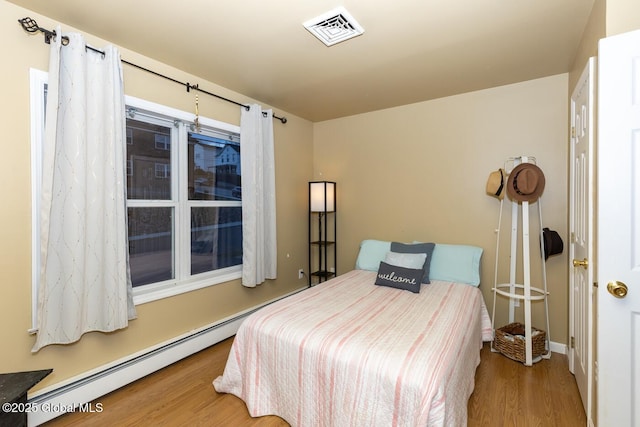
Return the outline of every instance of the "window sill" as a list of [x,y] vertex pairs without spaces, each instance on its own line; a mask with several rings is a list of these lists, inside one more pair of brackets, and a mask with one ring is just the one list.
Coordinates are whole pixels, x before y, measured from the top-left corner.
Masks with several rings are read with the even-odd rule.
[[198,279],[194,279],[184,283],[171,282],[167,284],[153,285],[144,286],[145,289],[134,289],[134,303],[136,306],[185,293],[230,281],[240,279],[242,276],[241,266],[237,266],[222,270],[218,270],[216,275]]

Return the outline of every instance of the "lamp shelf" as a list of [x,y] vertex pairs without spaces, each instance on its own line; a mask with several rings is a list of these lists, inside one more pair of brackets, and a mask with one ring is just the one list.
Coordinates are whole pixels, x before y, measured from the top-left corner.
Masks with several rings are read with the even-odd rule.
[[309,243],[313,245],[321,245],[319,246],[328,245],[333,245],[337,242],[333,241],[313,241]]
[[309,233],[308,237],[309,263],[309,287],[336,276],[337,247],[336,240],[337,231],[336,208],[336,183],[328,181],[309,182]]
[[311,273],[311,276],[318,277],[326,279],[333,277],[336,273],[332,271],[316,271]]

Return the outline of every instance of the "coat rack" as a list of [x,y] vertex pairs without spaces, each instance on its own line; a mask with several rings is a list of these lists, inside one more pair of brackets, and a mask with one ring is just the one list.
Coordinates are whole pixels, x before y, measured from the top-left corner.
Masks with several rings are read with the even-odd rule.
[[[507,159],[501,174],[504,181],[503,172],[512,166],[506,182],[501,182],[497,193],[490,192],[500,198],[500,210],[497,231],[495,273],[494,286],[492,290],[494,294],[492,318],[492,327],[496,333],[490,349],[495,352],[500,352],[529,366],[543,358],[550,359],[549,338],[548,297],[545,262],[543,258],[544,246],[542,219],[541,196],[544,186],[544,173],[538,168],[534,157],[521,156]],[[509,269],[509,283],[498,284],[498,275],[500,235],[502,224],[502,211],[505,199],[500,191],[505,191],[509,196],[507,201],[511,206],[511,225]],[[535,255],[530,253],[530,206],[537,202],[541,249],[540,253],[542,269],[542,288],[531,286],[531,257]],[[501,329],[495,330],[495,315],[497,294],[509,298],[509,328],[513,325],[523,326],[524,338],[505,332]],[[545,320],[545,331],[535,330],[531,324],[531,302],[544,302]],[[522,238],[522,284],[517,283],[518,251],[519,233]],[[524,326],[515,322],[515,310],[521,301],[524,305]],[[511,342],[518,344],[524,340],[524,352],[518,347],[513,350]],[[545,332],[544,339],[540,341],[541,335],[537,338],[533,335]],[[534,339],[536,344],[540,343],[534,352]],[[522,230],[518,230],[521,223]]]

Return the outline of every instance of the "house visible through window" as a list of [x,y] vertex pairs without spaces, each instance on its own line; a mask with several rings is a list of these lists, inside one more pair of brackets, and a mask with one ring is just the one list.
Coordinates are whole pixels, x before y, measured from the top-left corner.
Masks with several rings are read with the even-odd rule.
[[241,200],[233,190],[241,185],[241,171],[238,154],[235,164],[223,160],[227,152],[240,153],[239,132],[206,126],[202,119],[197,133],[190,123],[181,121],[175,114],[168,117],[166,109],[144,110],[134,105],[128,105],[127,134],[131,136],[131,141],[127,146],[127,155],[132,173],[127,178],[130,264],[133,284],[135,288],[147,285],[162,286],[212,277],[219,271],[238,269],[242,262],[242,229]]
[[[242,250],[241,180],[239,127],[200,116],[198,131],[194,128],[192,114],[131,97],[126,97],[126,164],[129,255],[135,303],[142,303],[238,278],[241,274]],[[31,70],[32,108],[33,256],[33,274],[34,326],[40,261],[39,246],[39,205],[47,73],[36,70]]]

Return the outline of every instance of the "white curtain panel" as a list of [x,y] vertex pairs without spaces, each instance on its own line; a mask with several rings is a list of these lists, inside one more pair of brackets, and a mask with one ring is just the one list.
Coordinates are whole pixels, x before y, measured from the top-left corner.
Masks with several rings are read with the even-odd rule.
[[61,30],[56,28],[58,36],[51,47],[46,117],[41,208],[41,270],[38,294],[38,331],[33,353],[50,344],[67,344],[79,340],[84,333],[92,331],[110,332],[127,327],[129,319],[135,318],[128,258],[126,198],[126,146],[123,84],[120,58],[116,47],[106,46],[104,55],[85,49],[85,43],[81,34],[69,33],[69,45],[61,46]]
[[276,279],[277,266],[276,211],[274,147],[272,110],[265,110],[266,118],[260,105],[252,104],[249,110],[241,106],[241,149],[242,195],[243,245],[243,258],[242,285],[249,287],[254,287],[268,279]]

